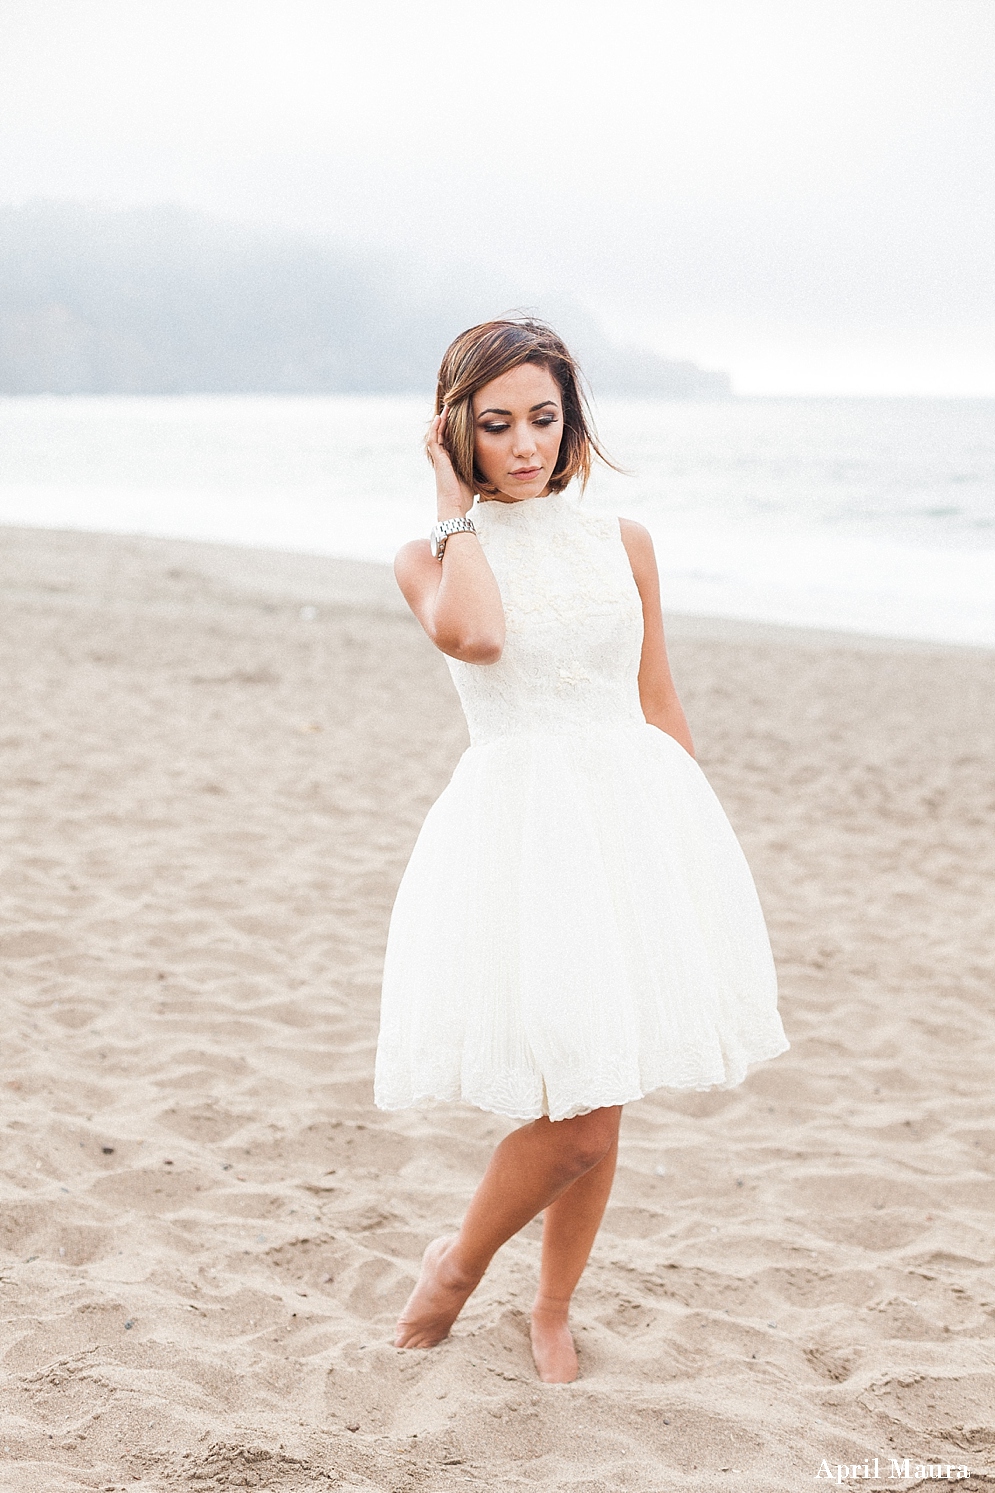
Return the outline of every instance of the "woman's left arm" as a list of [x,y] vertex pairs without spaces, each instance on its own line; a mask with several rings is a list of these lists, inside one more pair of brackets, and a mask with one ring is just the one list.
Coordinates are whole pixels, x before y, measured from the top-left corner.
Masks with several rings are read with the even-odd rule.
[[640,700],[646,721],[674,738],[694,757],[694,747],[687,721],[671,674],[665,643],[658,572],[651,535],[643,526],[631,520],[619,519],[622,540],[628,556],[642,603],[644,632],[638,679]]

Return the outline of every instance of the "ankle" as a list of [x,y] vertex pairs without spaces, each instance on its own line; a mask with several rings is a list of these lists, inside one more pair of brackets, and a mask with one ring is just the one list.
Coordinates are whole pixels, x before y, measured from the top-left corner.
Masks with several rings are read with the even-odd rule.
[[531,1311],[532,1317],[546,1324],[566,1323],[568,1319],[571,1297],[553,1296],[543,1293],[539,1293],[534,1300]]
[[478,1268],[473,1261],[468,1261],[457,1235],[451,1242],[441,1256],[439,1263],[439,1273],[445,1284],[452,1289],[471,1290],[477,1286],[482,1278],[486,1266]]

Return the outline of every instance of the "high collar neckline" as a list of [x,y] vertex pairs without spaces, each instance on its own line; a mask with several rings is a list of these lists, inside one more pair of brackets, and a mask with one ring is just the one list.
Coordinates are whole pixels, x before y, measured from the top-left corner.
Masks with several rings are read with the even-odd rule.
[[489,514],[500,514],[503,518],[527,521],[533,521],[544,516],[548,518],[570,506],[565,491],[509,502],[503,502],[497,499],[476,500],[473,511],[476,515],[486,510]]

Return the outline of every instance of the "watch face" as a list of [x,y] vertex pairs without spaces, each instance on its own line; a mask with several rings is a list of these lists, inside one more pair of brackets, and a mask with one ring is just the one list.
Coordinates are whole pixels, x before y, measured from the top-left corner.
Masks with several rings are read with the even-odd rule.
[[430,551],[432,558],[439,558],[439,535],[434,529],[430,536]]

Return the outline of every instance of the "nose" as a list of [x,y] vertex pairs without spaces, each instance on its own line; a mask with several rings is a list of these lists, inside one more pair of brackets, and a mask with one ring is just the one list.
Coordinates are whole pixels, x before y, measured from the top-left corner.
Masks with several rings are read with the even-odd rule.
[[531,456],[536,451],[536,442],[531,422],[525,421],[519,423],[515,428],[513,446],[513,455],[518,459]]

